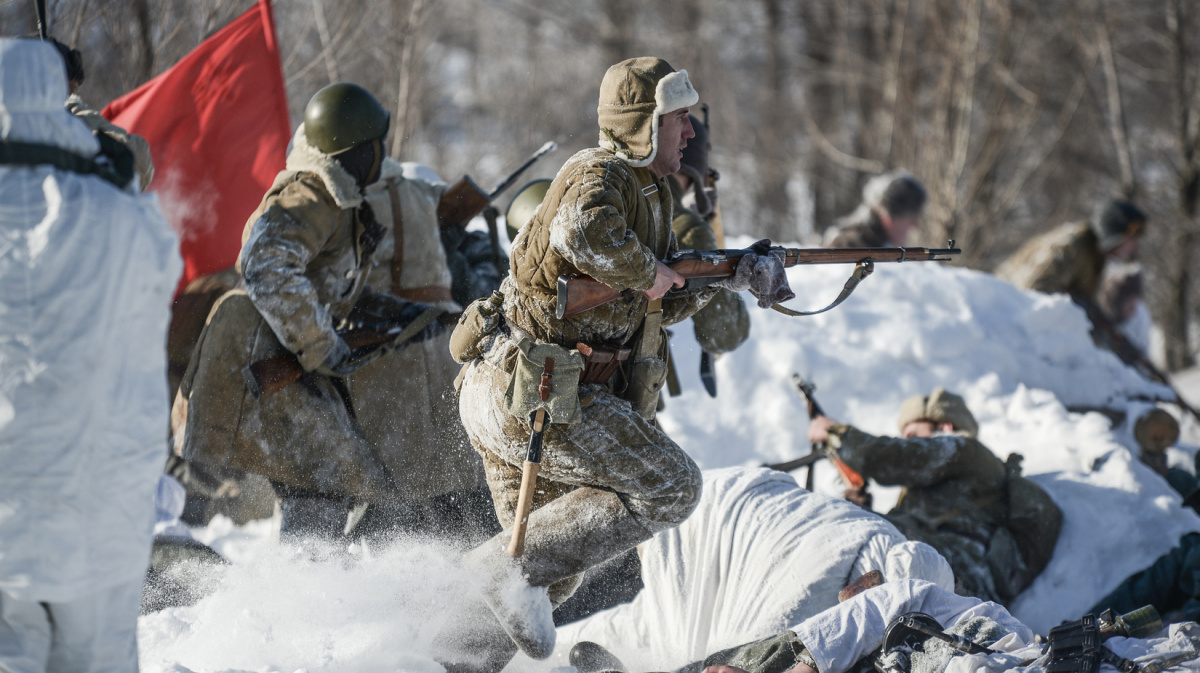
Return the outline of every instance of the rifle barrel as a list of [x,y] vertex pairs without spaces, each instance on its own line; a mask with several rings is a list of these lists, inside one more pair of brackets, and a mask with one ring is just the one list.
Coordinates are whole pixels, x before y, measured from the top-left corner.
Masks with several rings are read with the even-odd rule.
[[557,144],[553,141],[547,141],[539,150],[532,155],[518,168],[512,173],[497,187],[488,195],[488,201],[494,201],[497,196],[509,187],[519,178],[522,173],[543,156],[548,153],[557,149]]

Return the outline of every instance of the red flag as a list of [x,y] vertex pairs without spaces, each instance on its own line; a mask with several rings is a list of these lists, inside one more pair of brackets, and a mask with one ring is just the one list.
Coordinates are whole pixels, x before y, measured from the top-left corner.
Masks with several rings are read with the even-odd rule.
[[107,106],[102,114],[112,122],[146,138],[150,146],[156,171],[150,189],[157,192],[166,218],[179,235],[185,267],[180,288],[195,277],[232,267],[239,252],[243,227],[280,170],[284,169],[291,128],[282,70],[269,0],[259,0],[258,4],[205,41],[172,68]]

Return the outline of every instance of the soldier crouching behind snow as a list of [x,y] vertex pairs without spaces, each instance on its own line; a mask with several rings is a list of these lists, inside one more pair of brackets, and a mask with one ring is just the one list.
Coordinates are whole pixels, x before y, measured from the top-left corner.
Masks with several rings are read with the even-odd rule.
[[808,437],[813,443],[825,441],[849,467],[881,484],[907,487],[904,496],[887,517],[908,539],[926,542],[940,552],[951,564],[959,593],[1001,603],[1009,602],[1043,570],[1051,558],[1061,529],[1062,513],[1041,487],[1020,476],[1020,454],[1011,455],[1006,464],[975,438],[979,426],[961,397],[938,387],[928,396],[915,396],[902,403],[899,422],[902,438],[876,437],[823,416],[812,419]]
[[[500,523],[513,525],[538,384],[547,352],[556,360],[549,401],[550,421],[523,554],[513,559],[506,551],[509,535],[504,532],[472,551],[464,561],[483,570],[483,605],[473,611],[478,623],[468,626],[460,619],[438,639],[438,660],[451,671],[490,671],[502,669],[519,647],[534,659],[548,657],[556,641],[551,608],[571,594],[584,571],[685,520],[697,504],[702,480],[696,464],[654,424],[654,412],[666,374],[664,326],[685,319],[708,302],[713,287],[664,295],[684,280],[661,261],[676,249],[671,229],[671,195],[664,177],[678,169],[682,148],[693,134],[686,112],[699,98],[685,74],[658,58],[637,58],[610,67],[601,84],[599,112],[601,147],[578,152],[560,170],[535,216],[521,231],[513,246],[511,273],[497,293],[470,306],[451,339],[456,358],[464,363],[459,408],[465,428],[483,459]],[[556,318],[556,280],[564,274],[586,274],[611,287],[630,291],[615,301],[565,319]],[[779,264],[778,274],[762,273],[778,285],[756,288],[774,297],[783,276],[779,259],[766,255],[751,264]]]
[[[343,534],[353,526],[347,515],[353,505],[386,503],[396,492],[394,481],[353,414],[353,400],[344,378],[368,360],[362,353],[353,352],[335,328],[360,320],[405,323],[429,307],[365,289],[366,279],[382,230],[362,192],[378,178],[390,116],[369,92],[353,84],[338,83],[321,90],[310,101],[287,158],[287,165],[247,223],[238,264],[246,289],[230,291],[214,306],[175,401],[186,408],[185,459],[257,472],[271,479],[284,502],[284,533]],[[243,366],[289,352],[305,371],[300,379],[269,396],[254,397],[243,377]],[[430,337],[438,327],[436,322],[414,338]]]

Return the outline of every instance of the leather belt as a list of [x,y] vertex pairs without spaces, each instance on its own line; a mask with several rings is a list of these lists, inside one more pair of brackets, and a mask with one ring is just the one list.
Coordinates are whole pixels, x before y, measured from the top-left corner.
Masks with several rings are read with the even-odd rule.
[[404,299],[417,302],[426,303],[449,302],[453,301],[451,289],[447,287],[437,286],[424,286],[426,287],[407,288],[403,288],[396,291],[396,295]]

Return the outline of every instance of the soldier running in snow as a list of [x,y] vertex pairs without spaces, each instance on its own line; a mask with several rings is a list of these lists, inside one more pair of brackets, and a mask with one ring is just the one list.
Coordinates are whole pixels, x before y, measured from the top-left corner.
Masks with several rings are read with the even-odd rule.
[[809,439],[813,442],[827,442],[841,460],[864,476],[885,485],[905,486],[905,493],[887,518],[910,539],[928,543],[946,557],[954,571],[958,592],[1001,603],[1009,602],[1045,568],[1053,553],[1061,527],[1062,513],[1041,487],[1019,475],[1020,455],[1012,454],[1006,464],[976,439],[978,425],[962,398],[939,388],[928,396],[915,396],[902,403],[899,421],[901,438],[877,437],[820,415],[810,422]]
[[[365,289],[383,229],[362,191],[379,178],[390,115],[369,92],[356,85],[339,82],[314,94],[293,140],[286,167],[247,222],[238,263],[246,289],[228,292],[214,307],[176,398],[176,414],[187,416],[183,455],[186,459],[256,472],[271,479],[283,500],[284,531],[339,535],[353,528],[347,512],[367,504],[384,504],[396,494],[396,482],[355,416],[354,399],[345,378],[370,357],[351,350],[336,328],[361,322],[407,324],[428,313],[429,306]],[[300,380],[267,397],[255,398],[242,373],[245,365],[290,352],[305,372]],[[413,337],[418,340],[436,335],[440,325],[435,321]]]
[[[561,169],[536,215],[522,230],[513,249],[511,271],[498,292],[469,306],[451,340],[456,359],[467,364],[461,375],[460,414],[472,442],[483,457],[500,523],[513,525],[531,424],[529,412],[537,406],[537,378],[554,381],[546,406],[551,413],[523,556],[512,558],[506,550],[510,536],[504,532],[471,552],[464,561],[484,573],[483,605],[467,614],[492,613],[472,627],[461,620],[439,638],[439,660],[451,671],[500,670],[519,648],[534,658],[548,657],[555,643],[551,608],[572,593],[582,572],[685,520],[696,505],[702,485],[698,466],[654,424],[655,407],[666,375],[664,325],[678,322],[701,308],[715,292],[715,287],[666,294],[670,288],[683,286],[683,278],[660,261],[677,248],[669,226],[672,204],[665,177],[678,169],[683,147],[694,134],[686,112],[699,98],[685,73],[656,58],[636,58],[611,66],[601,83],[598,109],[601,147],[579,151]],[[580,272],[627,293],[615,301],[566,319],[556,317],[557,277]],[[740,291],[749,287],[748,276],[779,284],[783,262],[774,255],[755,256],[740,264],[763,273],[741,274],[725,286]],[[778,285],[755,288],[773,297]],[[557,363],[550,373],[547,352]]]
[[826,247],[892,247],[904,245],[910,231],[916,227],[927,200],[927,192],[921,183],[905,170],[874,176],[864,185],[862,203],[854,212],[839,221],[837,226],[826,233]]

